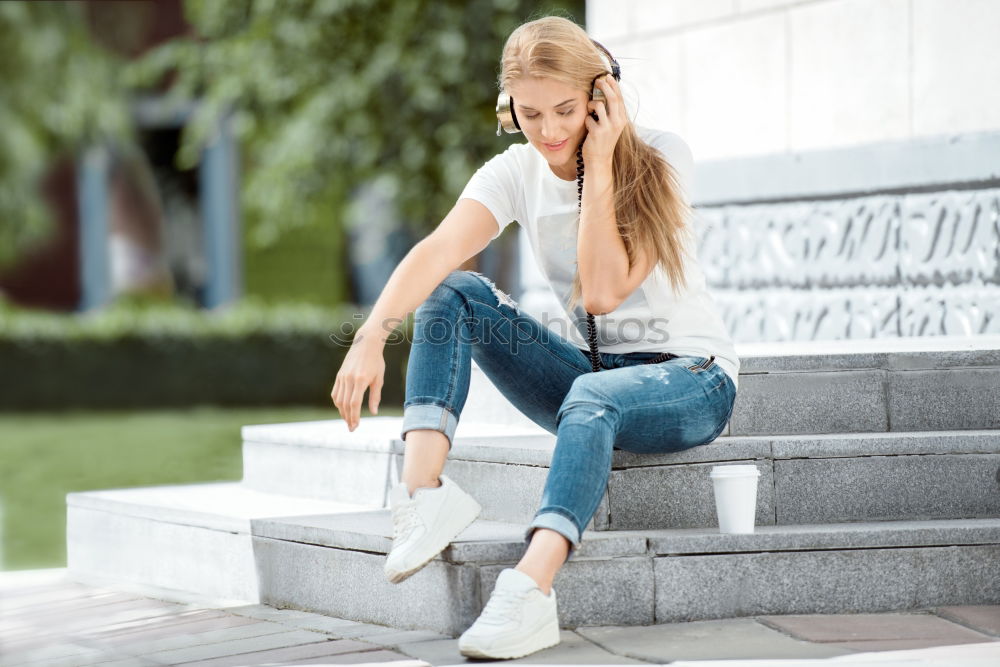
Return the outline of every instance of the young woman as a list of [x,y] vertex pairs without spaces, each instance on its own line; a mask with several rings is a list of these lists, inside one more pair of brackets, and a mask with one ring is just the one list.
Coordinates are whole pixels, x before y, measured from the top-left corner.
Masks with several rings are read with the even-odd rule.
[[[560,642],[554,579],[564,562],[571,558],[606,489],[614,448],[641,453],[673,452],[713,442],[729,421],[737,389],[739,360],[707,289],[694,252],[687,191],[692,165],[690,150],[677,134],[636,127],[630,121],[617,80],[618,64],[574,22],[552,15],[523,24],[510,35],[503,49],[498,118],[509,131],[522,131],[527,139],[492,158],[474,174],[446,219],[400,263],[355,339],[337,376],[331,397],[352,430],[357,426],[363,393],[370,388],[370,411],[375,414],[385,371],[381,352],[391,327],[416,307],[414,338],[408,364],[402,435],[406,443],[401,481],[389,493],[395,533],[384,571],[391,582],[401,582],[436,556],[481,513],[478,503],[442,472],[468,391],[472,358],[517,408],[557,437],[540,508],[524,534],[528,547],[516,567],[503,570],[480,617],[459,639],[460,652],[470,657],[517,658]],[[526,231],[539,266],[572,320],[565,337],[524,312],[484,275],[455,268],[480,251],[515,218]]]

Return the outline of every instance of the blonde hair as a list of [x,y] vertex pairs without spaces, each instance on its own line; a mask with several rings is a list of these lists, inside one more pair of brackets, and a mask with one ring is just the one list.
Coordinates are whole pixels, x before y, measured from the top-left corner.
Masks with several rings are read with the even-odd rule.
[[[618,228],[627,251],[630,268],[637,262],[637,248],[654,248],[657,265],[661,265],[676,295],[685,286],[684,263],[688,240],[682,237],[692,232],[688,223],[692,210],[682,195],[679,176],[658,150],[643,141],[638,135],[632,121],[629,117],[613,152],[614,209]],[[547,16],[520,25],[509,36],[503,48],[501,70],[498,80],[500,90],[510,90],[511,85],[523,77],[549,78],[590,94],[595,78],[607,71],[600,49],[579,25],[561,16]],[[583,296],[578,269],[574,276],[568,309],[572,310]]]

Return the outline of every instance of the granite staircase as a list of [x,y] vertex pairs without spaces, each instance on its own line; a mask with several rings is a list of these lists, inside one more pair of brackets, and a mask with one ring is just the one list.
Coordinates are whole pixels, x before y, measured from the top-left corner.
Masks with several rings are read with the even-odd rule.
[[[615,451],[607,490],[577,553],[555,579],[562,626],[643,624],[773,614],[864,612],[1000,603],[1000,336],[739,345],[742,364],[739,391],[728,429],[713,443],[673,454],[646,455]],[[387,583],[381,569],[392,538],[387,496],[402,467],[401,417],[366,417],[352,434],[342,420],[247,426],[242,428],[244,467],[243,481],[68,493],[68,571],[79,581],[121,580],[322,613],[355,620],[457,635],[477,618],[500,571],[515,564],[524,550],[523,533],[539,504],[555,439],[516,411],[474,365],[470,393],[445,471],[482,504],[483,514],[429,565],[399,585]],[[719,534],[709,470],[728,463],[756,465],[760,471],[754,535]]]

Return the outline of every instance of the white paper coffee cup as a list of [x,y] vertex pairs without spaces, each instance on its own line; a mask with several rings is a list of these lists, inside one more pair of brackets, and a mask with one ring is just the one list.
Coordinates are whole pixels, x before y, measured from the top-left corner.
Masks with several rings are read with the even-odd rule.
[[754,532],[758,480],[760,473],[755,465],[727,465],[713,467],[709,475],[713,481],[715,501],[720,533],[732,533],[741,534]]

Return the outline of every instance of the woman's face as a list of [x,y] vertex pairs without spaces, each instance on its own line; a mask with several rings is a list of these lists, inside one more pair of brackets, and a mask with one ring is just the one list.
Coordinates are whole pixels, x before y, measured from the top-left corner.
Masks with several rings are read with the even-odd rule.
[[[576,180],[576,151],[587,132],[585,120],[589,98],[586,93],[554,80],[531,77],[524,77],[508,87],[521,130],[533,146],[544,156],[553,172],[565,180]],[[550,148],[547,144],[560,144],[556,149]]]

